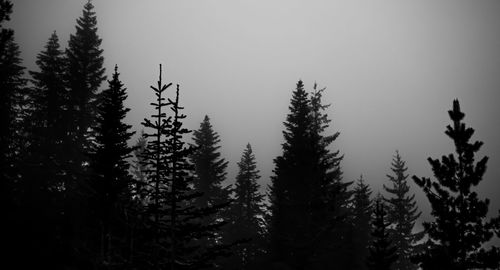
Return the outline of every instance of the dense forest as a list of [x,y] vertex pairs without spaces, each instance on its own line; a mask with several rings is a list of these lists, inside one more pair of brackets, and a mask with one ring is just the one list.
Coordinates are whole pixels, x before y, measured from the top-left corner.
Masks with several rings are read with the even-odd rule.
[[[130,109],[124,106],[128,90],[121,80],[118,66],[109,74],[105,67],[94,6],[87,2],[66,47],[62,49],[55,31],[36,58],[37,70],[25,71],[13,30],[5,27],[15,6],[8,0],[0,0],[0,116],[0,190],[2,221],[2,269],[358,269],[500,269],[500,249],[489,242],[495,237],[500,237],[500,216],[488,212],[489,200],[480,198],[473,188],[479,185],[486,170],[488,158],[475,156],[484,143],[472,140],[474,129],[466,125],[458,100],[454,100],[449,111],[450,124],[445,131],[455,149],[454,153],[443,155],[441,159],[428,158],[434,178],[409,176],[403,153],[395,152],[382,193],[374,194],[362,175],[354,182],[343,178],[342,164],[343,156],[335,143],[340,133],[327,134],[331,120],[322,97],[325,89],[315,85],[309,92],[302,81],[298,81],[291,94],[288,113],[284,118],[282,152],[275,160],[271,183],[263,194],[259,183],[260,171],[251,144],[243,145],[236,178],[233,185],[226,185],[228,161],[219,153],[222,142],[207,115],[194,132],[185,128],[181,85],[169,83],[159,64],[158,80],[149,87],[155,101],[149,104],[151,114],[143,119],[142,130],[134,130],[124,120]],[[408,181],[414,181],[423,191],[432,207],[432,219],[424,223],[420,232],[415,225],[421,214]],[[141,134],[136,141],[131,141],[136,131]]]

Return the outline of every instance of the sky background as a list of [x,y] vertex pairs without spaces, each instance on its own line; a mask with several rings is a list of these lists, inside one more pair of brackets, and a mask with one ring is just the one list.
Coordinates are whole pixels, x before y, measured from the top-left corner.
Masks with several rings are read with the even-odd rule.
[[[433,176],[426,157],[436,158],[454,151],[452,142],[443,132],[450,122],[447,112],[451,108],[453,99],[458,98],[466,115],[465,122],[477,130],[473,139],[486,142],[479,156],[489,155],[488,170],[478,190],[480,194],[491,199],[490,213],[496,213],[500,206],[500,141],[498,136],[500,127],[500,1],[420,0],[365,0],[326,1],[266,0],[202,0],[198,1],[144,0],[94,0],[108,77],[116,63],[129,95],[126,105],[132,109],[127,118],[137,132],[141,130],[140,121],[151,114],[152,91],[148,87],[157,83],[159,63],[163,64],[164,79],[181,85],[181,101],[186,109],[188,128],[197,129],[205,114],[209,115],[213,127],[220,134],[222,155],[229,161],[228,180],[232,182],[237,172],[237,163],[246,144],[251,142],[262,175],[261,184],[267,186],[274,166],[273,159],[281,153],[282,131],[292,92],[301,78],[310,92],[315,81],[321,87],[327,87],[323,102],[332,104],[328,111],[333,123],[329,131],[342,133],[331,150],[339,149],[345,156],[342,164],[345,180],[355,180],[361,173],[376,194],[386,183],[392,157],[397,148],[407,163],[410,175]],[[85,0],[13,0],[14,11],[10,25],[15,31],[15,39],[19,43],[25,67],[35,69],[35,59],[54,30],[58,33],[62,47],[66,47],[69,36],[75,32],[76,19],[81,15]],[[422,192],[409,180],[427,221],[430,207]]]

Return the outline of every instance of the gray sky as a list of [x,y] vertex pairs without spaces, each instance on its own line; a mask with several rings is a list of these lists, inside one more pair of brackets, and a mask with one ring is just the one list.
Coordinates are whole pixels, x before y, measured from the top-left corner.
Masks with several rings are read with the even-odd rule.
[[[187,126],[195,130],[206,113],[210,116],[214,127],[221,137],[223,155],[229,162],[229,179],[234,177],[240,156],[247,142],[252,143],[262,175],[262,185],[267,184],[273,168],[273,159],[281,153],[282,131],[292,91],[300,78],[310,90],[315,82],[327,88],[324,101],[333,104],[328,113],[333,121],[331,131],[341,131],[340,136],[334,148],[345,154],[343,168],[346,180],[353,180],[361,174],[374,190],[380,189],[386,178],[394,151],[398,148],[409,167],[409,173],[421,176],[433,176],[426,159],[429,155],[435,158],[453,151],[453,144],[444,134],[445,126],[450,123],[447,113],[454,98],[458,98],[466,115],[465,121],[477,130],[473,138],[486,142],[480,154],[490,156],[487,173],[479,189],[480,194],[491,199],[490,213],[496,213],[500,205],[500,156],[498,92],[500,88],[500,1],[374,0],[317,1],[275,0],[202,0],[198,1],[144,0],[94,0],[108,77],[114,65],[118,64],[122,80],[128,89],[129,97],[127,104],[132,109],[127,120],[139,131],[141,119],[152,113],[149,104],[153,97],[149,86],[156,83],[159,63],[164,65],[164,78],[181,85],[181,102],[186,106]],[[85,0],[13,0],[14,10],[11,23],[26,66],[33,70],[36,55],[43,47],[51,33],[56,30],[64,48],[82,10]],[[419,189],[412,184],[425,214],[429,213],[429,206]]]

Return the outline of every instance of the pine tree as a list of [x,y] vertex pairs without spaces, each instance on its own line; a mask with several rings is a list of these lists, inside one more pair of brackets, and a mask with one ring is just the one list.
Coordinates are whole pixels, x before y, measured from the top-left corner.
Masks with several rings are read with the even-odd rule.
[[0,98],[0,123],[2,128],[0,130],[0,170],[2,198],[8,200],[13,199],[13,192],[15,179],[15,167],[16,159],[15,155],[18,142],[15,141],[20,135],[17,133],[20,110],[21,93],[25,85],[25,81],[23,77],[24,68],[21,64],[20,52],[18,46],[14,40],[14,30],[4,27],[5,22],[10,20],[13,4],[7,0],[0,0]]
[[220,147],[219,145],[220,141],[219,135],[213,129],[208,116],[205,116],[201,124],[199,129],[193,132],[193,139],[196,150],[193,154],[191,158],[192,163],[195,165],[196,171],[195,189],[205,194],[197,200],[197,206],[204,207],[211,205],[215,205],[227,202],[229,198],[229,189],[222,186],[222,182],[226,179],[226,171],[228,163],[221,155],[219,151]]
[[376,200],[375,204],[372,235],[373,239],[372,244],[369,250],[370,253],[367,262],[368,269],[373,270],[390,270],[392,266],[397,259],[397,253],[396,247],[393,246],[388,233],[387,229],[390,224],[387,220],[386,215],[385,207],[383,201],[383,199],[379,196]]
[[106,79],[103,63],[104,59],[102,55],[103,51],[100,47],[101,41],[97,33],[97,19],[90,0],[84,6],[82,16],[76,20],[76,33],[71,35],[65,52],[67,61],[65,76],[65,83],[68,90],[68,109],[69,129],[67,145],[68,175],[64,190],[65,208],[63,212],[65,221],[63,240],[65,244],[63,258],[70,264],[83,266],[88,264],[94,258],[87,252],[91,249],[89,225],[91,210],[88,201],[92,191],[88,184],[89,170],[89,158],[88,154],[91,150],[98,108],[98,92],[101,85]]
[[31,251],[26,248],[26,244],[31,240],[24,234],[29,227],[25,222],[27,218],[22,210],[23,209],[21,196],[23,192],[19,184],[19,163],[21,147],[23,143],[22,136],[23,131],[19,121],[25,111],[22,107],[25,84],[23,76],[24,69],[20,55],[20,50],[14,39],[14,30],[5,27],[5,23],[9,20],[14,6],[9,0],[0,0],[0,127],[0,210],[2,214],[4,237],[2,241],[6,251],[2,254],[6,265],[15,261],[21,268],[27,262],[21,258]]
[[460,109],[459,100],[453,100],[453,109],[448,112],[453,124],[447,126],[445,134],[454,141],[456,154],[451,154],[442,157],[441,161],[437,159],[428,158],[435,176],[436,180],[428,178],[413,176],[413,180],[422,188],[432,206],[432,215],[436,220],[424,223],[424,229],[429,239],[428,248],[414,258],[422,269],[461,269],[498,268],[500,261],[500,252],[498,247],[493,246],[487,249],[483,246],[493,237],[495,228],[499,228],[499,218],[487,219],[489,199],[480,200],[476,192],[472,190],[481,181],[486,169],[487,157],[483,157],[475,164],[475,153],[479,151],[483,143],[479,141],[469,142],[475,130],[467,126],[462,121],[465,115]]
[[225,226],[226,234],[226,242],[231,243],[244,239],[248,239],[251,241],[242,243],[233,248],[233,258],[227,261],[233,269],[249,269],[259,261],[262,257],[264,250],[264,233],[263,228],[264,208],[264,196],[259,192],[260,186],[257,182],[260,177],[253,152],[250,144],[247,145],[238,164],[239,170],[233,191],[234,202],[230,206],[230,215],[229,224]]
[[63,195],[61,191],[64,186],[67,164],[66,147],[65,143],[67,136],[66,112],[67,94],[63,81],[64,63],[64,56],[60,48],[57,35],[55,31],[50,37],[43,51],[38,54],[36,63],[40,71],[30,71],[33,85],[26,94],[30,103],[28,115],[23,121],[27,142],[24,148],[20,173],[23,193],[21,196],[25,212],[24,216],[28,218],[24,223],[31,227],[25,231],[32,232],[28,237],[33,255],[37,256],[38,266],[52,268],[60,261],[58,254],[62,252],[61,233],[61,213],[63,209]]
[[118,67],[116,66],[109,84],[109,88],[102,92],[102,100],[98,107],[97,124],[95,130],[96,135],[90,160],[90,166],[92,175],[90,185],[93,191],[92,202],[93,213],[97,222],[94,236],[98,249],[96,256],[101,266],[111,266],[124,263],[123,255],[117,250],[125,244],[121,241],[125,237],[119,233],[127,226],[123,221],[125,208],[130,200],[129,187],[131,183],[131,177],[128,172],[130,167],[127,159],[131,157],[132,148],[128,146],[128,142],[134,133],[129,131],[131,126],[123,122],[129,109],[124,107],[124,102],[127,97],[126,90],[119,78]]
[[68,98],[67,91],[64,84],[65,58],[59,44],[58,37],[55,30],[50,37],[43,51],[38,54],[36,63],[40,71],[30,71],[33,85],[29,93],[29,100],[31,103],[29,117],[24,121],[24,125],[29,127],[29,132],[30,140],[27,152],[27,157],[25,162],[29,166],[25,170],[24,177],[34,176],[43,190],[60,190],[64,184],[65,165],[67,158],[65,154],[68,131],[67,118],[67,106]]
[[424,237],[423,232],[414,233],[413,231],[416,221],[421,215],[416,205],[415,196],[409,194],[410,188],[407,182],[408,175],[406,174],[407,168],[398,151],[393,159],[391,169],[394,175],[387,175],[392,185],[391,187],[383,186],[384,190],[389,193],[391,197],[385,199],[388,204],[388,221],[393,225],[389,228],[389,232],[392,241],[398,252],[398,258],[394,265],[394,269],[409,270],[416,270],[417,266],[412,263],[410,259],[411,255],[417,253],[421,247],[418,242]]
[[365,262],[368,256],[369,251],[367,248],[371,241],[371,216],[373,212],[372,202],[370,198],[371,192],[370,188],[364,181],[362,174],[356,182],[356,185],[353,191],[353,209],[351,239],[353,249],[352,252],[352,260],[353,262],[352,269],[366,269]]
[[321,102],[321,90],[315,92],[310,98],[304,88],[303,82],[299,81],[293,93],[283,133],[285,141],[282,145],[283,154],[275,159],[275,166],[271,189],[271,209],[272,213],[270,233],[271,239],[271,253],[275,262],[299,269],[317,267],[328,267],[327,263],[330,259],[325,251],[330,249],[334,239],[340,235],[335,232],[339,228],[343,214],[343,205],[349,196],[346,191],[348,184],[342,182],[339,164],[342,158],[338,152],[330,152],[327,147],[337,138],[338,133],[327,136],[322,134],[328,126],[329,119],[323,111],[326,107]]
[[[94,11],[94,7],[90,0],[84,6],[82,17],[77,18],[76,33],[71,35],[69,41],[66,51],[68,62],[66,78],[70,93],[70,110],[73,123],[73,136],[75,137],[76,145],[80,146],[84,150],[90,146],[89,134],[89,130],[94,127],[95,119],[97,114],[98,96],[98,91],[102,83],[106,80],[105,69],[103,66],[104,58],[102,55],[103,51],[100,47],[102,40],[97,33],[97,19]],[[83,153],[86,151],[80,151],[80,158],[84,160]],[[83,160],[77,160],[78,163]]]
[[[200,246],[198,239],[215,237],[223,223],[218,220],[206,225],[202,220],[216,220],[210,217],[218,214],[221,208],[217,206],[198,207],[193,203],[203,194],[194,190],[194,168],[188,159],[194,152],[194,147],[187,147],[183,141],[183,136],[191,132],[182,126],[182,121],[186,116],[180,112],[183,108],[179,106],[179,84],[177,87],[175,99],[167,99],[161,95],[171,84],[166,85],[162,84],[160,65],[160,77],[157,87],[150,87],[154,90],[156,97],[156,102],[152,103],[156,111],[152,116],[153,120],[145,119],[143,125],[147,128],[152,129],[153,133],[144,133],[149,139],[143,156],[149,183],[152,188],[146,214],[150,215],[145,233],[147,238],[142,247],[141,252],[144,255],[135,262],[139,265],[149,265],[154,269],[162,268],[175,269],[197,269],[214,266],[214,261],[217,257],[228,254],[228,247],[222,245]],[[167,116],[165,112],[169,107],[173,113],[173,116]]]

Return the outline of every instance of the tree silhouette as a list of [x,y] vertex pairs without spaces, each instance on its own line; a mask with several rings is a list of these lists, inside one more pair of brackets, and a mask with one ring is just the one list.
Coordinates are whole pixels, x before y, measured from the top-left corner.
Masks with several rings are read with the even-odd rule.
[[225,242],[232,243],[244,239],[248,239],[251,241],[241,243],[233,248],[233,255],[231,259],[226,262],[231,268],[238,269],[250,269],[257,261],[262,260],[264,249],[264,209],[264,196],[259,192],[260,186],[257,182],[260,177],[257,167],[254,154],[250,144],[247,145],[238,164],[239,169],[233,192],[234,201],[229,208],[229,224],[225,226]]
[[21,64],[20,53],[18,45],[14,42],[14,33],[12,29],[4,27],[5,22],[10,20],[13,4],[9,1],[1,0],[0,3],[0,95],[0,121],[1,126],[0,137],[0,174],[3,180],[2,181],[0,190],[7,193],[2,194],[2,198],[11,199],[12,193],[10,193],[14,188],[15,177],[16,149],[19,127],[18,116],[21,112],[19,107],[21,99],[21,93],[25,85],[25,81],[23,77],[24,68]]
[[82,17],[77,19],[76,32],[70,36],[66,53],[68,61],[66,78],[70,93],[70,111],[73,123],[72,135],[77,145],[82,148],[80,155],[81,160],[76,160],[79,162],[86,160],[83,154],[90,145],[89,135],[89,130],[94,127],[97,112],[98,98],[98,91],[102,83],[106,80],[105,69],[103,66],[104,58],[102,55],[103,51],[100,47],[102,40],[97,33],[97,20],[92,2],[89,0],[84,6]]
[[[157,87],[150,87],[154,90],[156,97],[156,102],[151,103],[155,108],[156,112],[152,116],[153,120],[144,119],[143,125],[147,128],[152,129],[153,133],[145,133],[146,137],[153,138],[148,143],[143,155],[144,163],[149,183],[152,188],[147,208],[150,215],[145,233],[149,233],[150,239],[145,244],[142,258],[136,261],[141,265],[150,265],[154,268],[183,269],[197,269],[213,266],[216,258],[220,256],[229,254],[227,246],[217,244],[206,246],[200,246],[198,239],[213,238],[218,234],[223,223],[216,220],[209,224],[205,224],[202,220],[215,220],[210,218],[222,210],[220,206],[199,207],[195,205],[195,200],[204,194],[194,191],[194,167],[188,160],[195,149],[191,147],[186,147],[182,137],[191,132],[182,126],[182,121],[186,116],[180,112],[183,108],[179,106],[179,86],[177,86],[175,99],[168,99],[162,96],[163,92],[172,84],[162,85],[161,70],[160,64],[160,76]],[[167,116],[165,110],[170,108],[174,116]]]
[[373,270],[390,270],[392,265],[396,262],[397,258],[397,249],[393,246],[388,233],[387,229],[390,224],[387,220],[385,208],[382,197],[378,197],[375,202],[372,236],[373,240],[372,244],[369,250],[370,252],[367,262],[368,269]]
[[95,130],[95,139],[90,156],[91,179],[90,183],[93,193],[91,197],[93,214],[97,222],[94,234],[99,251],[96,255],[101,266],[112,266],[123,263],[125,259],[117,249],[124,245],[122,240],[126,237],[118,233],[128,226],[123,222],[125,207],[130,199],[129,187],[131,180],[129,173],[129,164],[127,159],[131,157],[132,148],[128,146],[128,141],[135,132],[130,132],[131,126],[123,122],[130,109],[123,106],[127,97],[126,90],[119,78],[118,67],[116,66],[109,84],[109,88],[103,91],[98,109],[97,124]]
[[29,233],[30,245],[33,249],[32,253],[38,255],[39,266],[50,268],[55,267],[59,261],[59,255],[62,251],[62,245],[60,238],[62,228],[61,223],[63,208],[63,195],[61,191],[64,187],[67,171],[67,163],[66,146],[68,132],[67,119],[67,92],[63,82],[65,60],[64,55],[60,48],[57,35],[55,31],[50,37],[43,51],[38,54],[36,63],[40,71],[30,71],[33,85],[26,94],[29,103],[27,116],[22,121],[25,131],[26,143],[23,149],[21,171],[23,193],[22,198],[25,215],[28,219],[24,223],[30,225]]
[[25,263],[21,259],[23,253],[27,251],[25,245],[28,239],[23,239],[22,235],[26,226],[19,200],[21,191],[19,184],[19,154],[22,130],[19,124],[19,117],[23,112],[20,107],[22,99],[22,93],[25,87],[25,80],[23,77],[24,67],[22,66],[19,48],[14,39],[14,30],[5,27],[5,23],[10,20],[13,6],[11,2],[7,0],[0,0],[0,128],[0,210],[3,214],[4,225],[5,237],[4,241],[7,251],[3,254],[7,262],[16,262]]
[[372,201],[370,200],[371,192],[370,187],[365,183],[362,174],[357,181],[353,191],[353,209],[351,239],[353,249],[352,254],[352,263],[353,261],[352,269],[366,269],[365,261],[367,260],[369,250],[367,248],[371,241],[371,218],[373,211]]
[[228,163],[221,155],[219,151],[220,147],[218,144],[220,143],[219,135],[213,129],[208,116],[205,116],[198,130],[193,131],[193,138],[195,150],[191,158],[192,163],[195,165],[196,171],[196,175],[194,184],[196,189],[205,194],[196,200],[198,206],[203,207],[227,202],[229,198],[229,189],[222,186],[222,182],[226,179],[226,171]]
[[387,175],[392,185],[391,187],[383,186],[384,190],[389,193],[391,197],[385,199],[388,204],[388,221],[393,225],[389,228],[389,232],[393,245],[398,249],[398,259],[394,264],[394,268],[404,270],[416,270],[417,266],[413,264],[410,260],[411,255],[417,253],[422,247],[418,243],[424,236],[423,232],[414,233],[413,230],[416,220],[420,217],[421,213],[416,206],[415,195],[409,195],[410,188],[407,182],[408,175],[406,174],[407,168],[398,151],[392,160],[391,169],[394,175]]
[[424,223],[425,231],[429,239],[427,248],[414,259],[422,269],[461,269],[498,268],[500,259],[499,249],[494,246],[486,250],[483,245],[493,237],[495,227],[498,226],[499,219],[487,219],[489,199],[480,200],[476,192],[471,189],[479,184],[485,171],[488,157],[484,157],[475,163],[475,153],[479,151],[483,143],[478,141],[469,142],[475,130],[467,126],[462,122],[465,115],[460,109],[459,100],[453,100],[453,109],[448,112],[453,124],[447,126],[445,134],[454,141],[456,155],[452,154],[442,157],[441,161],[437,159],[428,158],[435,176],[436,180],[428,178],[413,176],[413,180],[422,188],[432,206],[432,215],[436,220]]
[[88,252],[92,250],[89,233],[91,234],[89,222],[92,215],[88,201],[92,191],[88,183],[89,173],[88,169],[89,161],[89,155],[94,135],[95,122],[97,118],[98,92],[100,86],[106,79],[103,63],[104,59],[102,55],[103,51],[100,47],[101,41],[97,33],[97,21],[93,6],[90,0],[84,5],[82,16],[76,20],[76,33],[70,36],[66,53],[67,62],[65,76],[65,80],[69,93],[68,111],[69,127],[68,141],[66,149],[68,157],[68,175],[64,187],[65,208],[63,212],[65,220],[63,240],[65,244],[63,257],[71,263],[81,266],[88,265],[92,257]]
[[346,192],[347,184],[341,182],[341,172],[338,164],[342,158],[337,152],[330,152],[327,147],[337,138],[338,133],[326,136],[321,133],[328,127],[329,118],[322,112],[326,107],[321,102],[321,90],[314,93],[310,99],[301,80],[299,81],[293,93],[283,133],[286,142],[282,144],[283,154],[275,159],[275,166],[270,195],[272,212],[270,233],[271,241],[271,252],[274,262],[298,269],[317,267],[328,267],[327,261],[331,261],[331,254],[326,247],[335,242],[334,228],[340,224],[342,207],[348,197]]

